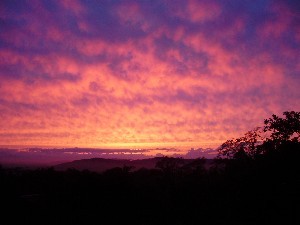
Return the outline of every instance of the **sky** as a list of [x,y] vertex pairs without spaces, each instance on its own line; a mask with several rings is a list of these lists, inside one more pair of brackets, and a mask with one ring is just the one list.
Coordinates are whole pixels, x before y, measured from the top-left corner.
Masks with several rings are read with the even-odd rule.
[[216,147],[231,138],[237,137],[254,128],[263,124],[263,120],[274,114],[281,115],[285,111],[300,111],[300,2],[296,0],[219,0],[181,0],[148,0],[126,1],[66,0],[62,1],[42,0],[1,0],[0,5],[0,146],[45,146],[119,148],[144,147],[172,147],[181,148]]

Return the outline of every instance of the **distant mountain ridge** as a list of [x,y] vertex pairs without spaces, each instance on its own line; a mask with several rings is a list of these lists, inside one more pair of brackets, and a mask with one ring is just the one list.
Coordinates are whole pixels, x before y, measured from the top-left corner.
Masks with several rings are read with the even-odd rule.
[[[132,170],[138,170],[142,168],[149,169],[154,169],[156,165],[156,163],[162,159],[162,157],[154,157],[156,158],[141,159],[137,160],[117,159],[113,159],[95,158],[87,159],[75,160],[71,162],[64,163],[54,166],[54,169],[57,170],[61,171],[69,169],[74,169],[82,171],[83,170],[87,170],[95,172],[103,172],[117,167],[122,168],[125,166],[130,167],[132,167]],[[181,159],[184,160],[184,164],[186,164],[193,161],[195,159]],[[207,159],[206,159],[206,166],[208,166],[208,168],[212,161],[213,160]]]
[[137,160],[117,159],[92,158],[91,159],[73,160],[75,161],[59,164],[53,167],[57,170],[65,170],[70,169],[83,170],[87,170],[95,172],[103,172],[110,169],[114,168],[119,167],[123,168],[124,166],[133,167],[133,170],[137,170],[142,168],[151,169],[155,168],[157,161],[161,159],[159,158],[153,158]]
[[[192,159],[204,157],[208,159],[214,158],[218,152],[214,149],[206,148],[207,149],[200,148],[196,149],[192,148],[188,151],[186,153],[178,150],[179,149],[167,148],[145,149],[105,149],[83,148],[23,148],[19,149],[15,148],[0,148],[0,164],[9,167],[22,167],[33,168],[54,166],[60,164],[70,162],[74,160],[78,160],[96,158],[126,160],[130,161],[131,160],[146,160],[150,158],[161,157],[168,155],[170,157],[181,157],[187,159]],[[158,149],[162,153],[155,153]],[[152,150],[155,151],[152,155],[150,154]]]

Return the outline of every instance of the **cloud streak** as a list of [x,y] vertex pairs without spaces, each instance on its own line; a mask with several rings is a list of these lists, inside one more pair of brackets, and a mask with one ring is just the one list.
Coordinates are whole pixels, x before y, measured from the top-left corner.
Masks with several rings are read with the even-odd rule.
[[237,136],[254,127],[261,124],[263,118],[289,110],[300,110],[299,74],[300,70],[299,5],[296,1],[265,1],[249,2],[231,1],[227,4],[223,1],[119,1],[23,1],[19,2],[3,1],[1,5],[0,66],[0,145],[48,145],[92,147],[157,146],[195,146],[208,145],[215,146],[232,137]]

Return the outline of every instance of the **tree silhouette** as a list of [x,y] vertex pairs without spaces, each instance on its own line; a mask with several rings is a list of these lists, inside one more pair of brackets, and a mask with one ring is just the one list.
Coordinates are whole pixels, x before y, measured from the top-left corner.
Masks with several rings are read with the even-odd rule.
[[283,142],[290,141],[299,142],[300,132],[300,112],[290,111],[292,112],[285,112],[282,114],[286,117],[284,118],[280,118],[277,116],[273,114],[271,118],[267,119],[264,120],[264,132],[271,132],[270,138],[267,139],[267,141],[277,142],[275,143],[280,144]]
[[273,114],[271,118],[264,120],[264,127],[262,128],[258,127],[248,132],[242,137],[228,140],[224,143],[221,146],[218,150],[218,158],[237,159],[254,159],[260,156],[283,148],[283,146],[288,144],[295,143],[299,143],[300,131],[300,112],[290,111],[289,113],[288,111],[283,113],[286,118],[281,118]]
[[178,171],[179,168],[184,164],[184,160],[182,158],[178,158],[168,157],[166,156],[162,158],[157,162],[155,167],[162,170],[165,173],[173,173],[177,171]]
[[237,159],[254,158],[259,154],[261,153],[259,148],[256,147],[261,143],[262,139],[261,133],[261,129],[262,128],[258,127],[248,132],[244,135],[245,136],[239,138],[227,140],[226,142],[222,144],[218,151],[219,152],[218,157],[223,157],[231,159]]
[[188,163],[183,166],[182,167],[183,172],[187,174],[192,174],[201,175],[205,174],[206,170],[205,168],[206,158],[202,157],[203,158],[199,158],[195,159]]

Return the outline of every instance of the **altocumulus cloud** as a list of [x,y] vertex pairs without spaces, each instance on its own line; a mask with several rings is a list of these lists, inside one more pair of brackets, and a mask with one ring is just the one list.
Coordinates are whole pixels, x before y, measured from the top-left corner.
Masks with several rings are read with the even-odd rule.
[[287,110],[300,110],[300,75],[299,49],[300,41],[300,5],[298,1],[201,1],[77,1],[1,1],[0,64],[0,144],[80,146],[102,146],[159,145],[163,143],[171,145],[199,145],[206,143],[217,145],[229,138],[239,135],[261,123],[262,119],[273,113],[279,114]]

